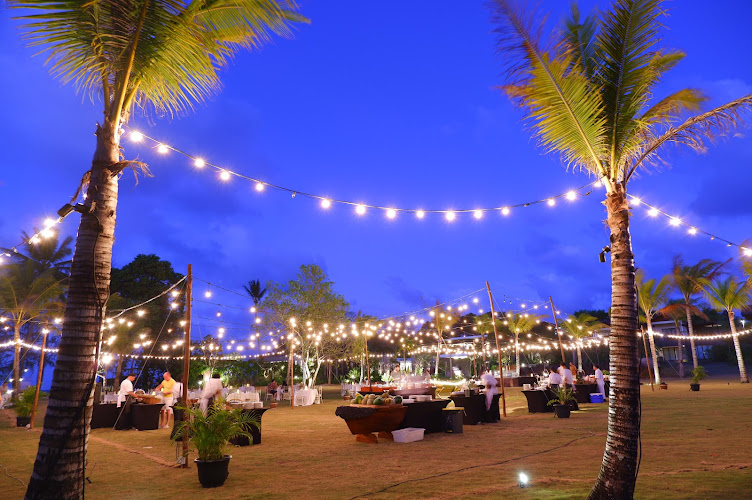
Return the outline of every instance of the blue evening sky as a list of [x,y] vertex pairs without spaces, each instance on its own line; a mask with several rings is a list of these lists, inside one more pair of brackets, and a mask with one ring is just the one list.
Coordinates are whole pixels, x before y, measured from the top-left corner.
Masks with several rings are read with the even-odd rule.
[[[494,53],[494,37],[485,2],[462,1],[360,2],[330,0],[302,2],[302,11],[313,23],[299,28],[294,39],[278,39],[255,54],[241,54],[222,75],[224,90],[187,116],[132,120],[134,128],[213,162],[280,185],[337,198],[386,206],[445,209],[498,206],[544,198],[589,182],[585,174],[567,171],[557,157],[544,155],[522,125],[520,112],[494,87],[502,82],[500,57]],[[137,183],[129,173],[122,178],[113,265],[122,267],[140,253],[156,253],[181,272],[192,262],[197,276],[237,291],[250,279],[287,281],[302,263],[322,266],[354,309],[382,316],[412,310],[479,289],[489,280],[497,293],[534,300],[554,298],[559,309],[608,308],[610,293],[609,265],[598,263],[597,252],[608,242],[599,192],[577,202],[517,209],[507,219],[496,213],[477,221],[467,214],[450,224],[436,214],[421,221],[404,213],[392,221],[373,211],[359,218],[350,207],[337,205],[325,212],[312,200],[268,190],[258,195],[247,182],[221,183],[213,173],[196,171],[187,160],[174,153],[164,156],[124,140],[126,158],[146,160],[156,176]],[[90,163],[100,106],[49,77],[42,58],[23,45],[8,9],[0,10],[0,145],[0,243],[8,246],[67,202]],[[672,167],[642,176],[631,185],[631,192],[704,229],[738,243],[751,236],[752,144],[748,130],[701,156],[685,151],[667,150]],[[660,95],[687,85],[706,90],[714,106],[752,92],[752,66],[749,62],[751,3],[744,0],[705,1],[671,1],[664,46],[684,49],[689,56],[666,77]],[[638,208],[632,226],[637,264],[653,275],[667,273],[673,255],[681,253],[689,263],[702,258],[725,259],[738,254],[722,244],[669,227],[667,219],[650,219]],[[562,18],[570,2],[545,0],[540,3],[552,22]],[[241,297],[225,294],[214,298],[227,305],[247,305]],[[73,215],[63,225],[63,232],[74,235],[78,218]],[[583,10],[604,2],[582,2]]]

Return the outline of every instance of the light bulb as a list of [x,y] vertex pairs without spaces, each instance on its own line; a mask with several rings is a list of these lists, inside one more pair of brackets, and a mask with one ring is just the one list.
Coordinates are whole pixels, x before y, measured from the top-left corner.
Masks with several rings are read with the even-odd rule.
[[222,170],[220,173],[220,179],[223,181],[229,181],[231,176],[230,172],[226,170]]
[[693,227],[691,227],[688,231],[689,234],[692,235],[696,235],[697,233],[697,229]]
[[425,215],[425,213],[423,210],[420,210],[416,211],[416,217],[420,219],[423,219]]
[[387,210],[386,213],[387,218],[392,219],[393,219],[396,217],[397,213],[395,209],[391,208]]
[[322,199],[321,202],[321,207],[325,209],[327,209],[331,207],[331,201],[328,199]]
[[161,154],[164,154],[168,153],[169,149],[165,144],[159,144],[157,148],[157,152]]
[[555,203],[555,199],[551,198],[547,200],[547,204],[550,206],[554,206],[556,202]]
[[446,211],[445,217],[447,221],[451,221],[450,222],[455,220],[456,216],[455,212],[451,211],[447,212]]
[[483,211],[478,209],[474,211],[474,217],[477,219],[481,219],[483,216]]
[[632,206],[639,206],[641,203],[641,199],[637,197],[632,197],[630,202]]
[[130,140],[134,142],[141,142],[144,138],[143,134],[137,131],[132,131],[130,134]]
[[205,166],[205,162],[204,160],[200,158],[196,158],[194,161],[194,166],[198,168],[202,168]]
[[566,198],[567,200],[572,201],[576,200],[577,196],[577,193],[573,190],[566,193]]
[[675,226],[677,226],[681,224],[681,220],[679,218],[675,217],[671,217],[669,223],[670,221],[670,225]]
[[652,217],[654,217],[658,216],[659,212],[656,208],[652,208],[648,211],[648,215]]
[[355,210],[358,215],[362,215],[365,214],[366,210],[366,208],[364,205],[360,204],[358,205],[356,205],[356,209]]
[[501,210],[502,215],[506,216],[509,215],[510,211],[511,210],[507,207],[503,207]]
[[261,182],[257,182],[255,185],[255,187],[256,191],[260,192],[264,190],[265,187],[263,183]]

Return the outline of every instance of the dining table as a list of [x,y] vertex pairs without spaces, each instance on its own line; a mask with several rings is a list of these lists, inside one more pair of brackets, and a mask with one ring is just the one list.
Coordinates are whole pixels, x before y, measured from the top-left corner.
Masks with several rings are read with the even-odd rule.
[[526,397],[529,413],[538,413],[553,412],[553,407],[548,405],[548,401],[552,400],[556,398],[553,391],[548,388],[542,389],[523,390],[522,392]]
[[421,428],[425,429],[425,433],[443,432],[444,420],[443,409],[450,403],[450,399],[439,399],[434,401],[416,402],[405,404],[407,410],[399,428]]
[[486,398],[485,394],[475,394],[470,396],[460,395],[454,395],[449,397],[454,402],[456,407],[464,407],[463,425],[476,425],[480,423],[497,423],[500,419],[499,398],[499,394],[494,395],[489,409],[486,409]]
[[294,400],[293,404],[296,406],[309,406],[314,404],[318,393],[317,389],[295,389],[293,394]]

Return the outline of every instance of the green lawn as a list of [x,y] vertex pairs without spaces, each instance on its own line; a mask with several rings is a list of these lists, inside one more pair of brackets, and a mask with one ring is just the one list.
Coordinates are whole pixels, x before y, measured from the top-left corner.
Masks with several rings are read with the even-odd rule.
[[[268,411],[263,418],[263,444],[233,449],[229,480],[220,490],[203,490],[197,482],[195,466],[176,470],[163,464],[175,462],[176,450],[166,429],[146,432],[99,429],[91,432],[89,470],[92,483],[87,486],[88,498],[151,499],[198,498],[350,498],[360,495],[364,498],[516,498],[527,499],[584,498],[597,475],[605,441],[607,405],[585,405],[568,420],[555,419],[549,414],[528,414],[519,389],[508,390],[509,417],[500,423],[465,427],[463,435],[430,434],[421,442],[405,444],[381,442],[375,445],[356,443],[343,421],[333,414],[339,403],[338,392],[329,391],[323,405],[292,409],[286,407]],[[752,459],[749,454],[752,419],[752,386],[728,380],[703,381],[701,393],[690,393],[687,382],[671,381],[669,391],[651,391],[649,386],[643,387],[643,452],[636,497],[643,499],[684,498],[749,498],[752,481]],[[11,427],[12,411],[0,410],[0,464],[24,482],[28,481],[40,432]],[[0,488],[3,498],[21,498],[25,487],[0,471]],[[529,489],[517,488],[517,473],[524,470],[532,479]]]

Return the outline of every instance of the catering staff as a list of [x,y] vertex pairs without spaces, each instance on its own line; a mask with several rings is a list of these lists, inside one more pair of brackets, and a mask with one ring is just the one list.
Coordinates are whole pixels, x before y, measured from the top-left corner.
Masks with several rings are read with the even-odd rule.
[[201,395],[200,408],[205,415],[213,399],[221,394],[223,388],[219,373],[215,373],[209,380],[207,380]]
[[481,383],[485,386],[486,404],[486,411],[490,410],[491,404],[493,400],[494,395],[498,394],[497,388],[497,382],[496,378],[490,372],[485,372],[481,377]]
[[562,383],[570,386],[573,390],[575,389],[574,384],[574,379],[572,371],[568,368],[566,363],[562,362],[559,369],[559,373],[562,378]]
[[562,383],[562,379],[561,375],[557,372],[552,370],[550,374],[549,373],[548,381],[549,387],[556,386],[558,387]]
[[121,383],[120,388],[118,394],[117,407],[119,408],[126,400],[128,395],[133,396],[134,394],[134,390],[133,383],[136,378],[136,374],[130,373]]
[[164,406],[160,413],[160,428],[167,428],[169,423],[170,415],[172,412],[172,407],[174,403],[174,392],[173,392],[176,382],[171,376],[170,372],[165,372],[163,375],[163,382],[158,385],[154,390],[158,392],[161,388]]
[[397,365],[391,373],[391,377],[393,382],[400,382],[402,378],[403,374],[401,370],[399,365]]
[[594,371],[595,380],[598,387],[598,392],[604,396],[604,398],[606,397],[605,390],[605,385],[603,372],[601,370],[598,365],[593,365]]

